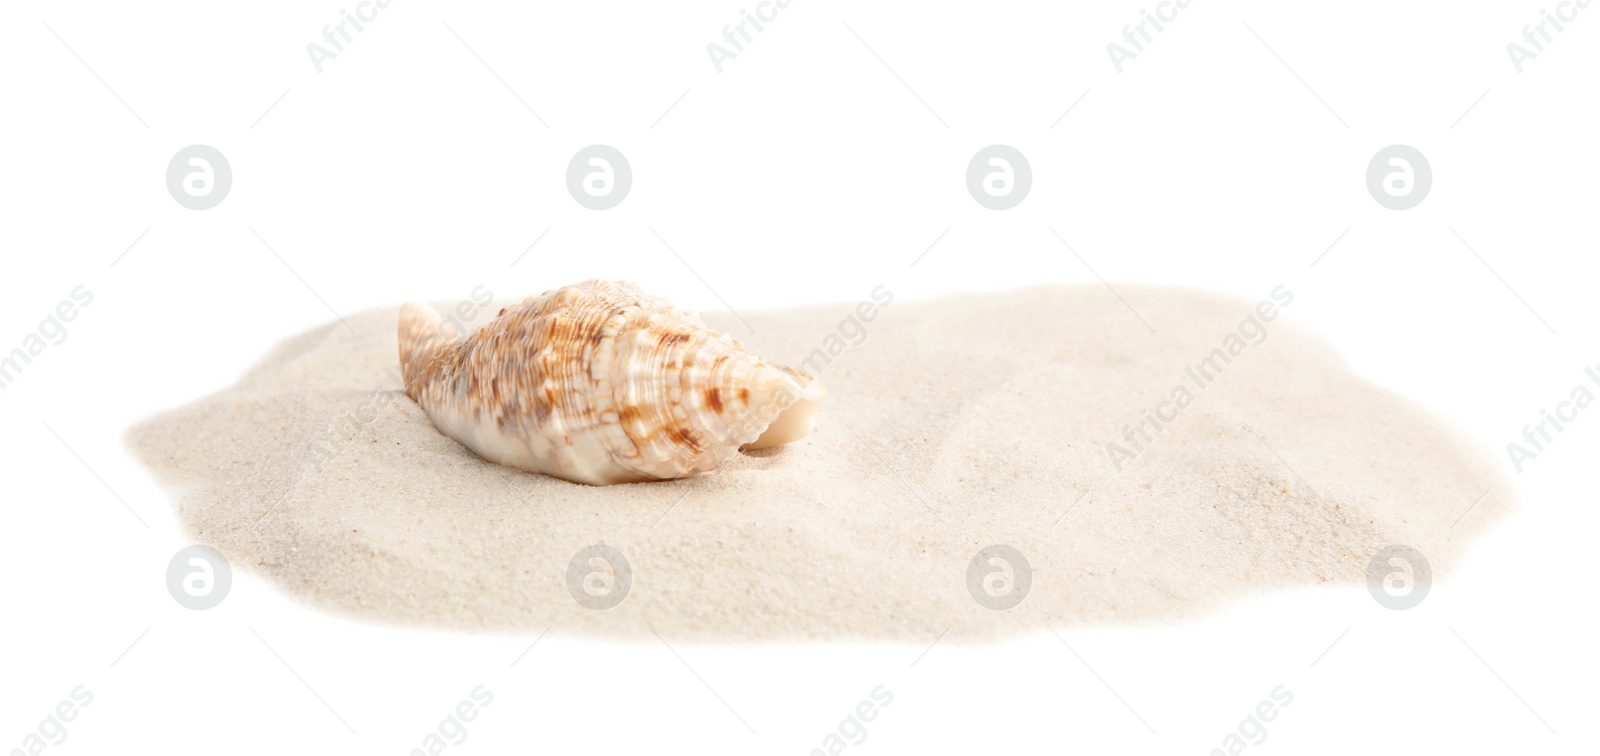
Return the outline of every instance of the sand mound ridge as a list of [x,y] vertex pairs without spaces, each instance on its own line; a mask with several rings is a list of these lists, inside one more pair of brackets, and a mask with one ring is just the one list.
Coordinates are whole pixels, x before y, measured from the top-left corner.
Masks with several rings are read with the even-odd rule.
[[[763,358],[818,367],[829,388],[814,435],[779,449],[738,455],[712,473],[680,481],[591,487],[492,465],[442,435],[401,390],[396,360],[396,308],[365,312],[287,340],[229,390],[149,420],[129,432],[129,442],[162,481],[179,489],[178,513],[195,538],[315,605],[360,617],[451,628],[645,637],[651,633],[706,640],[929,639],[949,630],[957,642],[1044,631],[1044,623],[1139,622],[1193,616],[1261,591],[1327,583],[1363,583],[1373,554],[1395,543],[1420,548],[1438,580],[1448,574],[1465,541],[1512,506],[1492,460],[1434,415],[1354,376],[1326,343],[1287,322],[1294,292],[1281,288],[1257,302],[1183,290],[1121,289],[1137,316],[1105,288],[1056,288],[890,304],[850,326],[856,303],[780,312],[706,315]],[[627,584],[626,598],[603,612],[581,605],[568,585],[574,556],[597,544],[623,555],[629,570],[574,572],[598,596]],[[1457,527],[1451,525],[1485,490],[1491,491]]]

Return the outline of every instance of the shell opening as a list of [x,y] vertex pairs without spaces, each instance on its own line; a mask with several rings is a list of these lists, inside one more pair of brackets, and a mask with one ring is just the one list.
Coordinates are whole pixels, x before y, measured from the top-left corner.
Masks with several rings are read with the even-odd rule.
[[780,413],[755,441],[745,445],[743,449],[752,450],[763,449],[790,443],[806,436],[813,430],[819,403],[825,392],[820,381],[813,378],[797,399]]

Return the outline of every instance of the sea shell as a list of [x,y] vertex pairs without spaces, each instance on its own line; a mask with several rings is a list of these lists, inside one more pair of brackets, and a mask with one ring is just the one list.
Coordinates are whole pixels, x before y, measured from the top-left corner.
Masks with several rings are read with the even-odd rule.
[[751,356],[739,341],[706,326],[698,316],[641,291],[634,283],[591,280],[554,290],[501,311],[496,319],[464,339],[446,327],[438,313],[426,305],[406,304],[399,314],[399,354],[406,394],[420,405],[442,433],[494,463],[594,485],[683,478],[709,470],[741,448],[763,448],[789,442],[809,434],[824,387],[808,374]]

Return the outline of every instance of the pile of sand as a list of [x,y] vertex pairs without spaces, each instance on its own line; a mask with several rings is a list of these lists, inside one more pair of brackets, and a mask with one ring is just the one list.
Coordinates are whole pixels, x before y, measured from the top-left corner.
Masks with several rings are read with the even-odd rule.
[[[781,449],[737,456],[712,473],[688,480],[595,488],[494,466],[444,436],[398,388],[395,308],[359,314],[284,342],[233,388],[135,427],[129,441],[160,479],[182,491],[177,511],[198,542],[214,545],[239,569],[258,571],[316,605],[363,617],[447,627],[625,636],[726,639],[884,638],[925,642],[949,629],[954,640],[1043,631],[1043,623],[1128,622],[1192,615],[1262,590],[1335,582],[1360,583],[1375,552],[1394,543],[1419,547],[1440,579],[1465,541],[1511,505],[1491,459],[1433,415],[1353,376],[1325,343],[1292,327],[1277,310],[1292,293],[1280,288],[1273,306],[1182,290],[1124,289],[1134,313],[1105,288],[1056,288],[888,305],[864,323],[854,304],[763,314],[711,314],[706,319],[768,359],[819,366],[829,389],[814,435]],[[593,543],[616,548],[632,567],[630,594],[609,612],[586,609],[568,592],[568,562]],[[1025,600],[1010,610],[986,609],[969,590],[969,562],[992,544],[1011,546],[1027,560],[1031,579],[1015,570],[987,576],[997,594],[1027,583]],[[1451,526],[1486,489],[1491,491],[1458,526]]]

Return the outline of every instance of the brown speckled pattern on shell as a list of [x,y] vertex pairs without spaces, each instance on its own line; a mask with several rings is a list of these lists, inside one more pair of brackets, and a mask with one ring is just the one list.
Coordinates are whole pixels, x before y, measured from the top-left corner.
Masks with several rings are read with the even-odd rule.
[[710,469],[742,445],[754,441],[779,413],[802,396],[819,397],[821,384],[807,375],[751,356],[739,341],[705,326],[695,314],[676,308],[630,283],[593,280],[551,291],[501,311],[496,319],[464,339],[448,331],[433,308],[410,303],[401,309],[398,350],[407,394],[423,408],[441,431],[492,462],[595,485],[686,477]]

